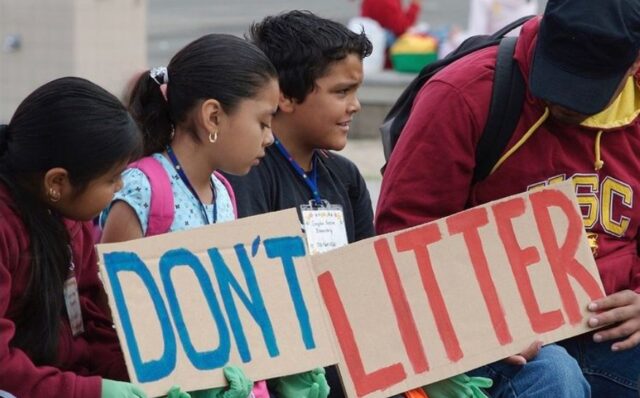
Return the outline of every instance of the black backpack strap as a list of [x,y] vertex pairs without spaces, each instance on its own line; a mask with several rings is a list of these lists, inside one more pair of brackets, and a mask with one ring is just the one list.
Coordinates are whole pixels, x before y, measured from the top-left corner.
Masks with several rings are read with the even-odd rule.
[[504,37],[499,46],[488,118],[483,132],[476,149],[476,163],[472,182],[480,182],[487,177],[505,149],[515,129],[520,118],[525,95],[525,83],[516,61],[513,57],[517,40],[517,37]]

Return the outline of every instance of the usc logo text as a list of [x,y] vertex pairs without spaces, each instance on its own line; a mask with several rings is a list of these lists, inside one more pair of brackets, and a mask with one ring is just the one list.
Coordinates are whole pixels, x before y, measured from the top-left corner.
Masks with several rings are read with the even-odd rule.
[[[576,174],[570,177],[574,186],[583,217],[583,222],[587,230],[592,229],[599,222],[603,230],[612,235],[620,237],[625,236],[631,219],[623,214],[633,209],[633,190],[629,185],[610,176],[608,176],[600,182],[597,174]],[[568,178],[564,174],[549,178],[545,181],[528,186],[527,190],[533,190],[564,181]]]

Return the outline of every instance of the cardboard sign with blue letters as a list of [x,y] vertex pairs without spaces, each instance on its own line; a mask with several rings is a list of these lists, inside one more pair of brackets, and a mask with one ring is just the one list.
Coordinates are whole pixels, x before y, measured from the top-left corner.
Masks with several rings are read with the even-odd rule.
[[262,380],[337,363],[337,355],[331,329],[326,319],[296,212],[291,209],[236,221],[121,243],[97,245],[101,271],[132,382],[138,384],[151,396],[164,396],[172,385],[180,385],[184,392],[226,385],[222,370],[225,365],[239,365],[252,380]]

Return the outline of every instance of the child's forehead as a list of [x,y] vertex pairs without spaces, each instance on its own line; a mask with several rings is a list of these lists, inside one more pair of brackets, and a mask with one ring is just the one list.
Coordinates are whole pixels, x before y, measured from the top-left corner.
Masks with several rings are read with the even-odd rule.
[[323,74],[319,75],[315,82],[317,84],[323,81],[338,80],[354,80],[358,81],[362,79],[363,72],[362,61],[358,55],[354,53],[350,53],[342,59],[336,60],[328,64]]

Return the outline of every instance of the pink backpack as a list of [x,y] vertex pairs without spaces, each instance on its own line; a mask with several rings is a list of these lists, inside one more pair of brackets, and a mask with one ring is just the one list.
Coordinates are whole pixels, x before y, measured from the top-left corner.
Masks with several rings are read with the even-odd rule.
[[[145,174],[150,184],[151,195],[148,222],[146,236],[152,236],[168,232],[173,222],[175,214],[174,199],[171,187],[170,177],[160,162],[152,156],[148,156],[130,164],[128,168],[136,168]],[[216,171],[213,175],[223,183],[231,199],[235,216],[237,219],[237,209],[235,195],[232,187],[226,178]]]

